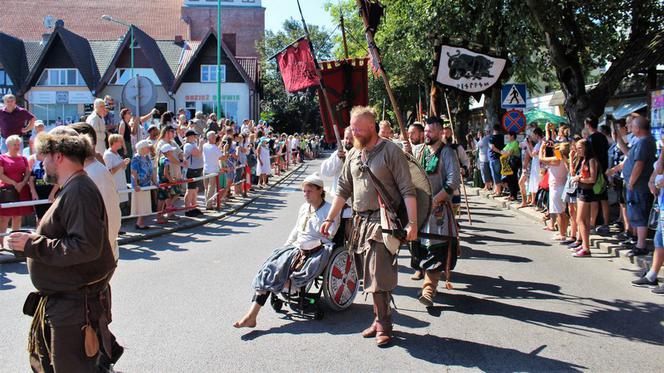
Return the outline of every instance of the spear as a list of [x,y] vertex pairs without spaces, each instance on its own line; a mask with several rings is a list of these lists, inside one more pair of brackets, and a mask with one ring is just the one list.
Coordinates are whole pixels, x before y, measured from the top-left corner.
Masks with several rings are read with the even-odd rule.
[[390,84],[388,76],[382,65],[379,52],[375,43],[373,31],[371,31],[368,16],[368,9],[365,7],[364,0],[356,0],[365,28],[365,32],[369,50],[373,58],[372,59],[374,66],[379,72],[382,77],[392,106],[400,128],[401,135],[404,141],[408,141],[407,131],[397,102]]
[[301,19],[306,37],[308,41],[309,46],[315,66],[317,76],[319,80],[319,87],[321,91],[323,101],[327,109],[332,125],[337,143],[338,149],[342,149],[342,146],[340,134],[337,122],[335,118],[335,113],[329,100],[327,94],[327,90],[324,84],[320,66],[317,59],[313,44],[311,40],[308,28],[303,15],[299,0],[297,0],[298,7],[301,17]]

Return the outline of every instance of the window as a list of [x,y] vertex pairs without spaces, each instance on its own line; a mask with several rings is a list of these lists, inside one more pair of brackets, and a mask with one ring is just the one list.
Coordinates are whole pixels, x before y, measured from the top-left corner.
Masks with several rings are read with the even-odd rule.
[[85,82],[83,78],[77,69],[44,69],[37,83],[37,86],[85,86]]
[[[217,83],[217,65],[201,65],[201,77],[200,81],[203,83]],[[226,65],[220,65],[220,82],[226,82]]]
[[[131,78],[131,68],[118,68],[113,75],[110,80],[109,85],[125,85]],[[143,76],[148,78],[156,85],[161,85],[160,81],[153,69],[147,68],[134,68],[134,76]]]
[[2,69],[0,69],[0,86],[12,86],[13,84],[12,80],[11,79],[7,73]]
[[48,126],[59,124],[67,124],[77,122],[81,114],[78,110],[78,105],[74,104],[33,104],[31,107],[31,112],[38,118],[44,121],[44,123]]

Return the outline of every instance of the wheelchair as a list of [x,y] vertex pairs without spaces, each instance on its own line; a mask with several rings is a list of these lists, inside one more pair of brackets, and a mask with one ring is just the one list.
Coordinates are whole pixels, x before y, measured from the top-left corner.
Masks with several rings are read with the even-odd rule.
[[281,313],[285,305],[298,317],[307,319],[322,320],[327,309],[337,312],[345,310],[352,304],[358,292],[359,284],[359,278],[356,267],[354,254],[348,251],[345,246],[345,231],[346,223],[344,220],[333,240],[334,248],[326,266],[320,275],[303,287],[294,291],[290,290],[280,293],[271,293],[270,298],[270,305],[277,312]]

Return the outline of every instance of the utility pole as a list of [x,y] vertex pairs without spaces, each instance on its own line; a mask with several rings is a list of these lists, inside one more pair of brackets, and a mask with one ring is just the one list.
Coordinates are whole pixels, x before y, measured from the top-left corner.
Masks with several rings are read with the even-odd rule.
[[216,76],[217,92],[217,101],[216,99],[217,106],[216,113],[218,118],[220,118],[222,114],[221,111],[221,82],[220,78],[221,68],[221,45],[222,41],[221,20],[221,0],[217,0],[217,56]]

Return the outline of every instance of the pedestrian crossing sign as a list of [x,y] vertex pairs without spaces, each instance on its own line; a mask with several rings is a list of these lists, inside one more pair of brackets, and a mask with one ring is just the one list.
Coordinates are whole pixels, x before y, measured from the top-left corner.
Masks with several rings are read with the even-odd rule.
[[504,109],[526,108],[526,85],[522,83],[515,83],[513,84],[507,84],[502,87],[501,98],[501,107]]

